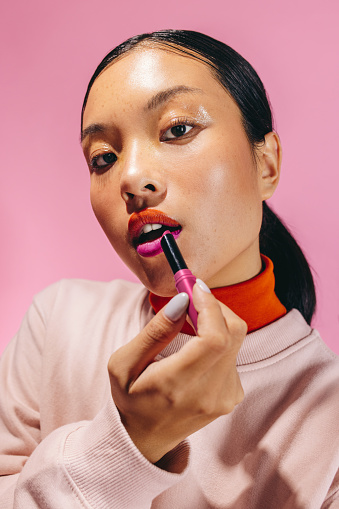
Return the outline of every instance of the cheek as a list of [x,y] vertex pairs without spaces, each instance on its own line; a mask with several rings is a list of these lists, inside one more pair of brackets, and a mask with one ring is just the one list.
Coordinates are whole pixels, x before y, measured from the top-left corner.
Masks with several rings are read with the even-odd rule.
[[91,206],[96,217],[101,226],[107,235],[111,234],[115,229],[112,224],[112,217],[117,218],[118,220],[119,214],[117,208],[118,201],[117,196],[117,191],[113,183],[109,181],[109,176],[103,175],[97,178],[94,174],[91,178],[90,195]]
[[190,207],[190,204],[200,207],[211,214],[218,216],[221,212],[222,215],[239,212],[241,208],[247,208],[252,206],[256,203],[260,203],[260,199],[257,182],[256,171],[251,158],[221,153],[217,154],[212,152],[210,157],[201,157],[194,166],[193,170],[186,178],[187,186],[183,186],[186,192],[187,206]]
[[244,144],[243,151],[233,152],[229,150],[220,150],[220,143],[218,153],[217,150],[209,152],[210,157],[202,157],[196,167],[195,179],[191,179],[190,186],[190,192],[187,197],[187,208],[197,220],[197,230],[202,238],[202,245],[206,246],[207,242],[213,242],[214,246],[224,248],[225,242],[229,248],[230,243],[235,247],[251,242],[256,238],[260,229],[262,205],[258,187],[257,172],[248,145]]
[[103,199],[103,195],[99,193],[96,185],[91,184],[90,191],[90,199],[92,208],[95,215],[101,226],[104,221],[105,217],[105,200]]
[[125,209],[123,201],[120,196],[117,197],[112,188],[96,184],[91,184],[90,194],[90,198],[93,211],[101,227],[113,248],[122,260],[133,270],[133,268],[130,264],[131,251],[126,241],[124,241],[126,233],[126,224]]

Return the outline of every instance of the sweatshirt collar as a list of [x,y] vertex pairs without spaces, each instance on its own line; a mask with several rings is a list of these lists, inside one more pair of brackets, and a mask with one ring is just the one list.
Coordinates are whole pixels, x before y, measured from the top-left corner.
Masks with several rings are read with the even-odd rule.
[[[248,329],[248,333],[255,331],[277,320],[286,314],[286,309],[275,294],[275,282],[273,262],[267,256],[261,255],[262,261],[263,269],[258,275],[251,279],[237,284],[219,288],[215,288],[211,290],[213,294],[216,298],[227,306],[247,323]],[[152,307],[156,313],[167,304],[170,298],[162,297],[150,292],[149,299]],[[191,326],[186,322],[181,332],[185,334],[191,335],[195,334]]]
[[[268,364],[276,363],[279,358],[287,356],[291,353],[291,349],[297,349],[307,342],[312,341],[315,336],[311,334],[313,330],[307,323],[299,311],[295,309],[291,309],[286,315],[270,324],[258,330],[247,335],[244,340],[237,357],[237,366],[241,372],[260,368]],[[195,339],[191,336],[180,332],[173,340],[156,358],[158,360],[165,358],[180,350],[187,342]]]

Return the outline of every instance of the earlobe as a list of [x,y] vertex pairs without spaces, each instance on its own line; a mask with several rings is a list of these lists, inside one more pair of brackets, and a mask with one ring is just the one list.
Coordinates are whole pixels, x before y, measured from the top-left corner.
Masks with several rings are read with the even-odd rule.
[[259,150],[259,155],[260,163],[259,167],[260,175],[260,184],[262,200],[266,200],[272,196],[279,182],[282,153],[281,145],[279,137],[274,131],[265,134],[265,142]]

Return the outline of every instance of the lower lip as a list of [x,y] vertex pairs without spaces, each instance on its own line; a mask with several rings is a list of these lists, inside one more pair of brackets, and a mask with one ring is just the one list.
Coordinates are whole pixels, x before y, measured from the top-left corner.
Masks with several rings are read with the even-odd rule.
[[[163,237],[161,237],[151,242],[148,242],[138,245],[136,249],[139,255],[143,256],[144,257],[152,257],[157,255],[163,252],[162,248],[161,247],[161,238]],[[175,239],[176,239],[180,236],[181,230],[171,232]]]

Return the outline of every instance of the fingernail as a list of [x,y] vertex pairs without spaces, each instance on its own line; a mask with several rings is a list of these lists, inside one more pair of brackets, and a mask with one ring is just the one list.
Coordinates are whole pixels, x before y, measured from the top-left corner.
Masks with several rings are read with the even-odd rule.
[[204,291],[204,292],[211,293],[210,289],[209,288],[202,280],[197,278],[196,281],[196,282],[200,289]]
[[164,309],[164,313],[167,318],[174,322],[178,320],[183,314],[187,307],[189,303],[189,298],[187,293],[182,292],[177,295],[171,299]]

